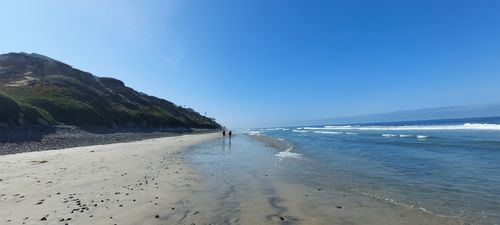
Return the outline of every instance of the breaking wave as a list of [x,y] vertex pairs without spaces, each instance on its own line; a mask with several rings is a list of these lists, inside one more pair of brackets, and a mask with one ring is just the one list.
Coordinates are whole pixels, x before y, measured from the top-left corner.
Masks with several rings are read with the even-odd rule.
[[314,131],[314,133],[325,134],[342,134],[342,132],[328,131]]
[[344,126],[335,126],[313,127],[304,127],[300,130],[355,130],[392,131],[417,130],[489,130],[500,131],[500,124],[476,123],[467,123],[460,125],[415,125],[393,126],[350,126],[352,125]]
[[296,153],[291,151],[296,147],[293,144],[287,141],[282,138],[275,138],[264,135],[251,135],[251,137],[265,144],[270,147],[277,149],[279,152],[275,154],[275,155],[281,159],[284,158],[301,158],[302,154]]

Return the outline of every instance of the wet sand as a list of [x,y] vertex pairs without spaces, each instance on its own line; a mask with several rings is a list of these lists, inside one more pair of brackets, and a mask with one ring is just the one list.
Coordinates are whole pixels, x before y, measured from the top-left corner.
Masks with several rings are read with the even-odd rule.
[[234,138],[231,145],[228,141],[222,142],[218,134],[196,134],[147,140],[136,142],[75,148],[56,151],[34,152],[0,156],[0,224],[281,224],[456,224],[453,220],[431,215],[419,210],[410,209],[369,198],[335,190],[325,186],[312,187],[282,179],[281,165],[275,156],[276,151],[256,141],[239,137]]
[[230,144],[227,140],[223,142],[219,140],[205,144],[187,155],[193,163],[192,168],[199,175],[201,183],[199,192],[188,200],[204,216],[187,218],[188,224],[349,224],[413,225],[422,224],[460,224],[456,220],[427,213],[421,210],[393,204],[352,192],[341,191],[330,186],[318,184],[303,184],[297,181],[288,179],[288,160],[308,160],[292,158],[280,159],[276,157],[277,149],[259,141],[242,135],[234,138]]

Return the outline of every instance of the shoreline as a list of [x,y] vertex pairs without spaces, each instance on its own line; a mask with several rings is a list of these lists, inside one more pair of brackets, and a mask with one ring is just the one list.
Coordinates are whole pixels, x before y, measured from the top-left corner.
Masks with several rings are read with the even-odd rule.
[[[190,199],[192,207],[203,208],[205,220],[197,218],[189,218],[188,222],[197,224],[204,222],[215,224],[226,224],[226,222],[240,224],[382,224],[386,225],[449,224],[461,224],[453,217],[443,217],[415,208],[408,208],[379,199],[360,194],[354,191],[342,190],[322,183],[320,177],[317,183],[303,183],[291,176],[289,166],[296,166],[296,160],[309,160],[293,158],[282,159],[276,156],[277,148],[283,144],[270,143],[268,139],[260,139],[245,135],[238,135],[232,140],[232,144],[227,142],[218,142],[206,143],[194,149],[195,153],[190,153],[193,163],[193,169],[203,181],[198,192],[203,194],[194,196]],[[207,198],[217,202],[211,204],[216,206],[206,206]],[[218,217],[210,217],[211,213]]]
[[0,156],[0,220],[2,224],[146,224],[158,223],[169,218],[181,218],[186,216],[186,211],[179,209],[196,188],[196,178],[189,170],[181,152],[193,146],[217,138],[217,133],[184,135],[133,142],[70,148],[63,151],[53,150]]
[[166,128],[162,129],[144,128],[101,128],[95,127],[81,128],[74,126],[53,126],[47,127],[39,126],[41,127],[17,128],[0,128],[0,155],[4,155],[15,154],[25,152],[31,152],[62,149],[88,146],[131,142],[159,138],[188,134],[194,134],[215,132],[218,130],[210,129],[180,128]]
[[132,142],[71,148],[0,156],[0,216],[0,222],[7,224],[196,224],[384,224],[390,225],[409,224],[459,224],[449,218],[440,218],[416,209],[410,209],[365,196],[357,195],[318,184],[304,184],[287,178],[286,161],[277,160],[275,148],[245,135],[235,135],[231,143],[227,139],[220,141],[219,133],[184,135]]

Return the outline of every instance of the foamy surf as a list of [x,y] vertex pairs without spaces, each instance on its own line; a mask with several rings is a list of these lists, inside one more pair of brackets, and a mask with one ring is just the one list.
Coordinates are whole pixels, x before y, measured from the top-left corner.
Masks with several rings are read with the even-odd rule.
[[290,151],[294,148],[290,148],[286,150],[278,153],[275,155],[281,159],[286,158],[294,158],[298,159],[301,158],[302,154],[292,152]]
[[279,151],[275,155],[280,158],[280,160],[284,158],[301,158],[302,154],[296,153],[291,151],[294,149],[294,145],[291,143],[282,138],[275,138],[265,135],[249,135],[253,138],[264,143],[268,146],[274,148]]
[[[393,134],[382,134],[382,137],[390,138],[391,137],[398,137],[403,138],[412,137],[412,135],[402,134],[397,135]],[[424,139],[428,137],[429,136],[421,135],[417,135],[416,138],[419,139]]]
[[[380,198],[391,205],[399,205],[425,212],[417,212],[422,215],[440,214],[452,218],[457,218],[465,224],[494,224],[500,220],[497,208],[500,203],[500,195],[495,195],[494,190],[499,180],[490,173],[485,173],[484,168],[500,173],[498,163],[500,156],[496,154],[500,144],[500,117],[490,118],[456,119],[452,120],[412,121],[344,126],[328,126],[322,125],[293,127],[288,131],[262,132],[259,137],[267,134],[277,142],[284,141],[293,145],[281,144],[280,151],[268,149],[271,157],[283,167],[293,166],[294,170],[300,172],[296,179],[308,184],[316,182],[320,178],[322,183],[348,192],[358,187],[369,193],[378,193]],[[463,174],[470,174],[472,171],[481,171],[464,180]],[[278,146],[278,144],[272,144],[268,146]]]
[[245,131],[245,133],[247,133],[249,135],[260,135],[260,132],[258,131]]
[[325,134],[342,134],[342,132],[328,131],[314,131],[314,133]]
[[287,131],[290,129],[286,128],[266,128],[261,130],[268,131]]
[[500,131],[500,124],[476,123],[466,123],[461,125],[415,125],[393,126],[335,126],[313,127],[303,127],[302,130],[355,130],[378,131],[395,131],[410,130],[408,131],[415,130],[485,130]]

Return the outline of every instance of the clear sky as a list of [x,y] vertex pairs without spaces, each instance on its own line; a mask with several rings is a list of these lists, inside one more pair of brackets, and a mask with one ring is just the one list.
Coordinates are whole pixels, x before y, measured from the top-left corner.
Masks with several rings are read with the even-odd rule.
[[110,76],[120,79],[134,89],[169,100],[215,117],[219,122],[231,127],[260,127],[279,122],[350,116],[410,109],[500,102],[500,1],[476,0],[467,1],[453,0],[378,1],[334,0],[317,1],[271,0],[241,0],[117,1],[89,0],[32,1],[16,0],[0,2],[0,52],[34,52],[43,54],[99,76]]

